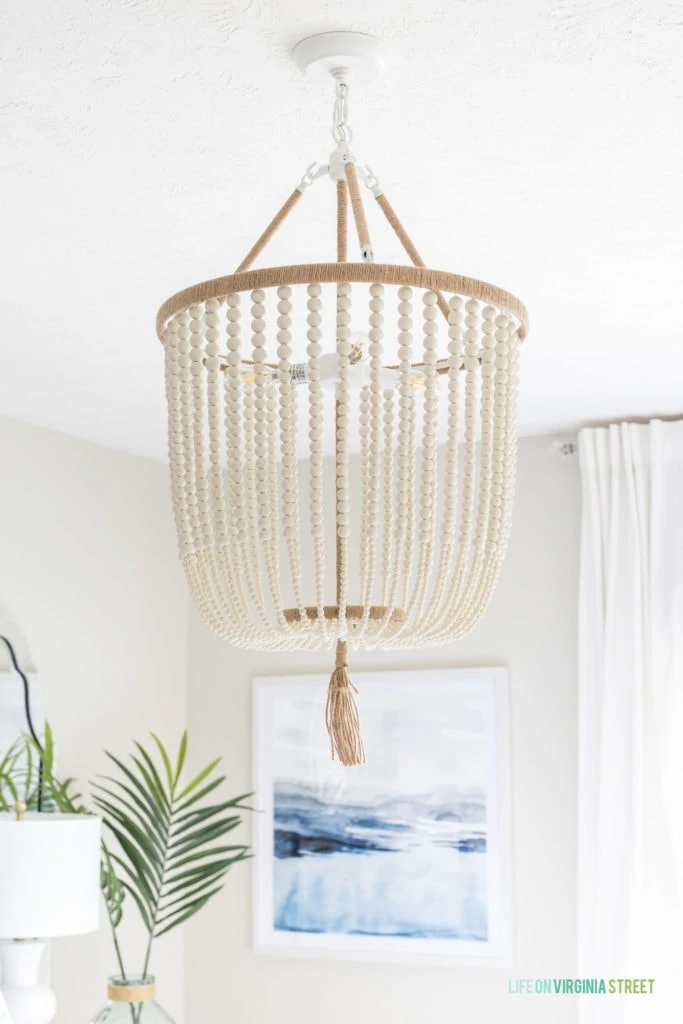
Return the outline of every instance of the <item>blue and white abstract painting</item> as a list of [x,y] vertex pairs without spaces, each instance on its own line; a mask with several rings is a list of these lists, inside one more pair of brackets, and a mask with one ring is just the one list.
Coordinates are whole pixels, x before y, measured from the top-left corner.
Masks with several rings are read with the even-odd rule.
[[509,916],[506,912],[508,830],[506,719],[507,678],[504,669],[481,669],[363,674],[355,678],[368,764],[347,770],[332,760],[324,724],[325,680],[321,678],[275,678],[256,680],[256,763],[259,805],[265,809],[258,826],[256,945],[264,951],[322,955],[435,958],[502,965],[508,954]]

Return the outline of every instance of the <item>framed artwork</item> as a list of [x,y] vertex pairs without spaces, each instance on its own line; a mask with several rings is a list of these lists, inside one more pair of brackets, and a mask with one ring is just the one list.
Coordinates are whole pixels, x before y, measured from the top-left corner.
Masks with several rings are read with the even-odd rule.
[[254,908],[255,949],[261,953],[314,957],[441,962],[452,965],[510,967],[511,954],[510,791],[508,729],[508,677],[504,667],[354,673],[368,764],[349,769],[332,760],[325,726],[326,676],[261,677],[254,680],[254,764],[257,814]]

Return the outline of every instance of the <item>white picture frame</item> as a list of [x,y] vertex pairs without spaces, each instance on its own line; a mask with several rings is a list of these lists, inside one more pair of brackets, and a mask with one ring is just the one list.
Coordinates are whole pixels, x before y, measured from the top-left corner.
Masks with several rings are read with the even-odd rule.
[[[354,673],[368,765],[349,769],[332,761],[325,726],[326,677],[321,675],[260,676],[253,680],[253,736],[255,807],[254,928],[254,949],[259,954],[511,968],[512,962],[512,923],[511,808],[508,671],[504,667]],[[393,879],[390,896],[383,895],[386,879]]]

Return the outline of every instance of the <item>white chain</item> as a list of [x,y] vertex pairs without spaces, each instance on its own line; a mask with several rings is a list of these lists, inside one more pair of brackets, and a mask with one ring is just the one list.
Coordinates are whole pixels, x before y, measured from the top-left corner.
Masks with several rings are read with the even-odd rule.
[[352,140],[352,130],[347,123],[348,113],[348,69],[340,68],[333,73],[336,81],[335,88],[335,100],[333,110],[333,123],[332,134],[335,141],[338,145],[349,144]]
[[[329,163],[325,165],[313,163],[308,167],[297,187],[300,192],[304,192],[312,183],[320,177],[327,174],[335,181],[344,180],[344,167],[347,162],[357,163],[349,148],[353,135],[348,119],[349,69],[339,68],[332,72],[335,82],[335,97],[333,112],[332,134],[337,147],[330,156]],[[377,177],[370,167],[358,164],[357,168],[358,176],[375,197],[382,196],[383,190]]]

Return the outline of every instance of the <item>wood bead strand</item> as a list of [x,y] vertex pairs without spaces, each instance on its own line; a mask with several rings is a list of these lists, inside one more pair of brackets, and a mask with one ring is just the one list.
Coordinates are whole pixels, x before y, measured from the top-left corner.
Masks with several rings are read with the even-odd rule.
[[193,446],[192,460],[195,496],[196,538],[197,567],[200,574],[203,598],[206,607],[218,622],[223,621],[225,610],[229,607],[225,599],[225,583],[222,573],[217,572],[217,560],[213,529],[214,519],[211,506],[206,454],[205,427],[209,408],[205,401],[205,351],[206,313],[204,305],[194,304],[189,308],[189,346],[192,423],[191,431]]
[[[437,642],[447,642],[458,639],[470,630],[484,611],[497,580],[504,550],[503,529],[506,522],[509,528],[511,505],[511,493],[505,454],[508,434],[508,415],[513,398],[508,369],[504,362],[496,360],[507,360],[508,347],[507,320],[500,317],[492,307],[488,307],[483,311],[484,321],[484,336],[490,338],[484,349],[493,350],[493,336],[495,330],[494,380],[494,408],[493,427],[494,431],[493,468],[488,534],[486,540],[484,564],[477,586],[468,604],[462,609],[457,622],[449,629],[443,630],[436,638]],[[485,360],[491,364],[491,356],[487,356]],[[516,430],[513,415],[513,435]],[[514,483],[514,465],[511,479]]]
[[499,548],[502,538],[505,492],[505,454],[507,443],[507,424],[510,395],[510,383],[508,371],[509,334],[507,328],[496,327],[493,307],[487,307],[487,334],[484,339],[485,348],[482,355],[491,367],[489,371],[494,381],[493,436],[492,454],[493,462],[493,472],[491,484],[490,511],[490,520],[486,545],[489,567],[498,561]]
[[382,520],[384,525],[383,534],[382,569],[382,589],[381,604],[388,609],[387,614],[390,614],[389,595],[392,565],[393,535],[394,471],[394,391],[388,389],[383,392],[384,403],[383,420],[384,437],[383,452],[383,511]]
[[[401,606],[406,609],[415,560],[414,548],[415,520],[415,483],[416,471],[415,467],[417,442],[416,401],[411,367],[406,368],[406,362],[411,359],[413,342],[412,323],[412,305],[413,289],[407,286],[401,286],[398,290],[399,307],[398,336],[399,345],[398,352],[402,378],[401,390],[403,426],[402,432],[403,444],[399,446],[399,466],[403,465],[405,469],[404,493],[406,500],[405,507],[405,527],[403,533],[403,556],[398,568],[402,584]],[[407,617],[399,632],[401,636],[409,632],[410,622]]]
[[479,364],[477,339],[469,336],[466,328],[464,344],[465,392],[464,418],[465,422],[464,451],[464,461],[458,531],[458,550],[449,616],[455,621],[465,585],[471,557],[471,537],[472,533],[476,468],[477,394]]
[[[389,527],[393,540],[391,547],[391,566],[388,572],[388,588],[382,602],[387,609],[383,620],[372,639],[380,641],[391,621],[392,613],[396,605],[401,566],[405,564],[403,560],[408,521],[413,519],[409,451],[411,443],[411,434],[415,429],[412,357],[412,290],[406,287],[399,290],[397,333],[398,343],[398,420],[396,449],[396,472],[393,528]],[[406,551],[406,563],[410,552]]]
[[168,444],[171,487],[179,550],[181,562],[191,548],[191,532],[189,526],[185,494],[183,485],[184,465],[183,431],[180,394],[178,337],[179,317],[187,314],[179,314],[168,323],[165,333],[165,377],[168,412]]
[[204,332],[204,307],[197,304],[190,307],[189,342],[190,374],[192,409],[192,424],[194,481],[196,529],[196,538],[200,548],[211,548],[213,539],[209,509],[209,499],[205,467],[204,444],[204,428],[205,414],[202,376],[204,372],[203,362]]
[[[270,488],[270,473],[268,439],[267,400],[266,393],[270,380],[266,364],[266,314],[265,297],[263,291],[251,291],[251,313],[253,380],[253,398],[249,397],[248,384],[245,389],[245,444],[250,447],[249,428],[253,429],[253,492],[248,496],[254,508],[258,535],[271,597],[280,626],[284,624],[279,591],[279,579],[273,564],[273,535],[271,523],[269,498]],[[249,408],[253,404],[253,409],[249,417]]]
[[[507,540],[511,518],[511,505],[514,486],[514,463],[510,467],[509,450],[507,446],[509,423],[513,422],[512,450],[515,446],[513,405],[516,401],[516,383],[510,380],[508,352],[510,351],[508,318],[500,314],[495,318],[496,334],[496,359],[506,360],[508,366],[499,364],[494,377],[497,394],[499,417],[506,422],[501,425],[501,435],[497,441],[494,479],[502,492],[500,498],[500,527],[495,530],[496,540],[490,540],[486,575],[476,600],[468,610],[468,616],[462,623],[458,635],[464,635],[478,620],[487,604],[497,581]],[[492,508],[498,511],[497,499]],[[498,524],[497,518],[493,523]]]
[[209,481],[210,499],[216,544],[221,547],[227,543],[227,525],[222,470],[222,443],[221,362],[219,358],[220,324],[220,305],[217,299],[209,299],[205,304],[205,321],[206,325],[204,355],[206,371],[207,412],[209,441]]
[[223,609],[222,616],[234,630],[238,625],[236,593],[233,567],[228,544],[228,531],[223,476],[222,383],[222,362],[219,356],[220,344],[220,302],[216,299],[208,299],[204,305],[205,339],[203,362],[205,369],[209,450],[208,485],[210,509],[214,532],[213,558],[217,583],[213,590],[220,595],[220,602]]
[[309,284],[307,290],[308,327],[307,336],[309,415],[309,506],[311,534],[314,551],[314,575],[318,630],[323,639],[325,634],[325,555],[323,482],[324,478],[324,420],[323,393],[320,381],[320,358],[322,354],[322,290],[320,284]]
[[[445,628],[451,631],[450,635],[460,632],[462,622],[466,619],[465,598],[474,568],[472,545],[472,535],[474,500],[474,485],[476,470],[476,426],[478,421],[477,406],[477,381],[480,364],[479,359],[479,336],[475,326],[475,311],[471,306],[466,315],[463,336],[464,340],[465,394],[465,430],[463,484],[461,496],[457,551],[453,577],[448,589],[449,597],[441,622],[429,635],[434,643]],[[466,317],[471,317],[469,324]]]
[[508,336],[508,374],[505,435],[505,457],[503,461],[503,486],[500,535],[498,553],[501,562],[506,550],[512,523],[512,513],[514,497],[517,456],[517,407],[519,384],[518,376],[521,341],[516,327]]
[[285,621],[280,579],[280,528],[281,520],[279,480],[278,439],[279,424],[278,419],[278,389],[274,382],[266,390],[266,435],[267,457],[266,466],[267,470],[268,490],[264,500],[268,513],[268,533],[270,587],[280,627],[286,633],[292,632],[293,627]]
[[424,607],[432,570],[435,534],[437,495],[437,442],[438,402],[436,365],[437,355],[437,317],[442,316],[437,306],[438,298],[434,291],[423,292],[423,349],[424,371],[424,399],[422,461],[420,511],[420,539],[417,560],[417,573],[414,593],[407,614],[415,616],[415,628],[418,636],[422,628]]
[[350,533],[348,418],[349,404],[350,334],[351,286],[345,283],[337,285],[336,343],[338,378],[336,401],[336,509],[338,618],[336,628],[338,638],[347,639],[346,609],[348,594],[348,540]]
[[448,436],[445,453],[444,490],[440,551],[436,581],[425,623],[425,635],[441,628],[450,594],[449,587],[452,575],[456,550],[457,529],[459,442],[459,398],[464,335],[463,320],[464,299],[454,294],[448,301],[449,311],[448,324]]
[[[466,302],[465,333],[466,346],[471,340],[477,345],[481,386],[479,421],[481,425],[481,438],[479,449],[478,495],[476,520],[469,573],[463,596],[463,614],[467,620],[470,605],[474,601],[483,567],[485,550],[488,535],[495,438],[493,432],[495,362],[490,361],[493,340],[490,335],[480,329],[479,306],[477,300],[470,299]],[[484,326],[491,321],[484,320]]]
[[277,289],[278,300],[278,368],[280,400],[280,424],[282,476],[282,525],[288,553],[294,602],[299,611],[301,621],[307,620],[301,592],[301,568],[299,534],[298,469],[296,442],[298,421],[296,389],[290,380],[291,364],[292,289],[288,286],[282,286]]
[[365,502],[367,507],[366,526],[366,548],[365,577],[362,581],[362,593],[363,615],[356,635],[363,636],[367,630],[373,597],[376,562],[379,513],[382,447],[382,406],[383,402],[381,385],[383,344],[384,305],[383,298],[384,290],[382,284],[371,284],[369,291],[369,331],[370,381],[368,390],[369,404],[369,429],[367,486]]
[[[255,410],[257,394],[260,403],[265,404],[262,393],[263,377],[265,372],[263,348],[265,341],[264,333],[265,325],[264,290],[258,289],[251,292],[251,318],[253,373],[252,380],[242,377],[243,398],[242,402],[244,435],[242,483],[247,544],[243,548],[243,562],[246,570],[246,578],[250,596],[263,626],[270,627],[271,623],[266,609],[262,586],[263,582],[259,540],[260,536],[259,505],[257,485],[257,457],[265,455],[261,429],[264,421],[255,418],[257,410],[261,415],[264,409]],[[264,470],[262,463],[258,468]]]
[[226,366],[224,373],[224,417],[226,448],[226,470],[225,477],[227,517],[230,558],[234,568],[235,590],[242,630],[246,629],[252,622],[244,590],[243,574],[239,566],[245,527],[242,502],[241,395],[241,312],[240,307],[241,297],[237,292],[228,296],[226,300],[227,347]]
[[369,532],[368,527],[368,499],[370,480],[370,387],[366,385],[360,389],[359,408],[360,477],[360,518],[359,541],[359,561],[360,603],[364,608],[369,602],[368,549]]
[[182,429],[182,475],[179,482],[184,498],[185,523],[188,539],[187,554],[191,554],[200,548],[200,538],[198,532],[198,521],[196,513],[194,482],[194,461],[192,392],[190,364],[189,323],[189,314],[185,312],[177,315],[178,374],[180,401],[180,414]]

